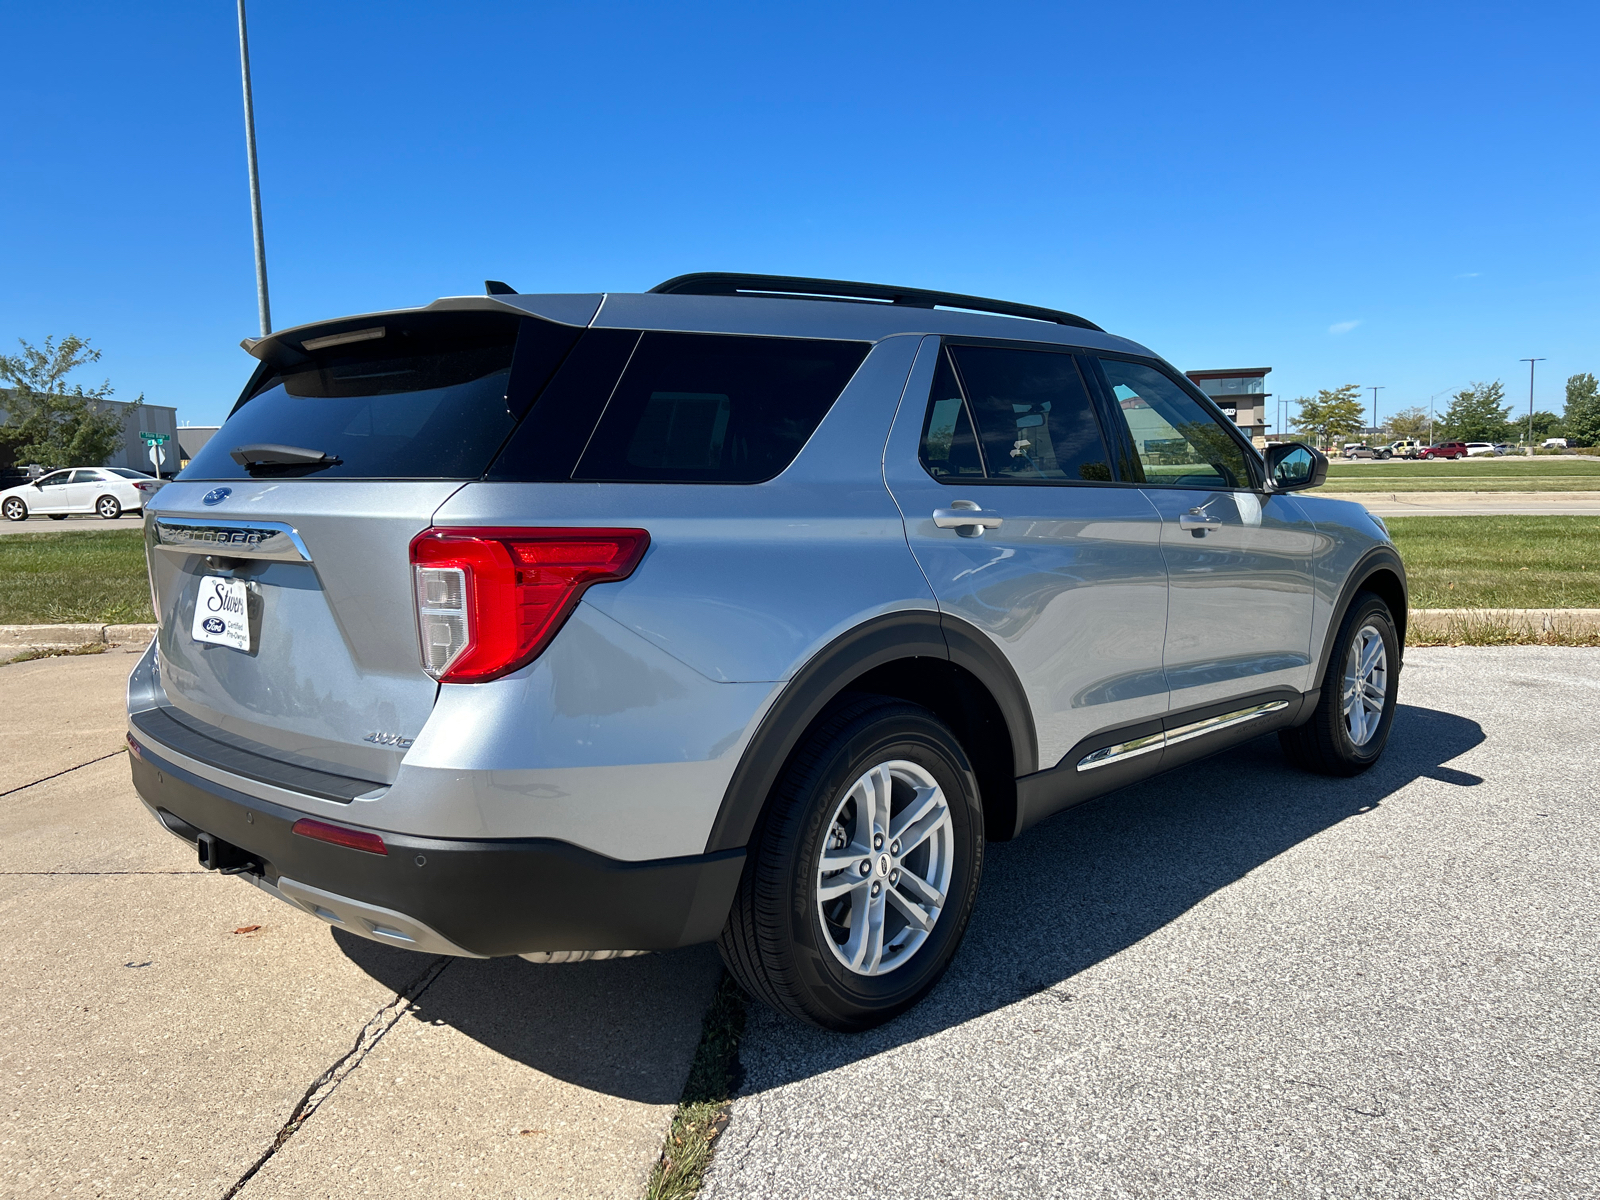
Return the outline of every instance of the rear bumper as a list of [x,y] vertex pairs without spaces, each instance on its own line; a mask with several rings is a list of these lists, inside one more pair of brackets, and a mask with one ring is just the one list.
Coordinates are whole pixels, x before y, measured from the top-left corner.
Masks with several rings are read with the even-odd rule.
[[[490,956],[566,950],[661,950],[712,940],[720,934],[743,868],[743,850],[639,862],[614,860],[560,841],[540,838],[477,840],[427,838],[379,831],[389,853],[381,855],[330,844],[290,833],[293,823],[308,814],[237,792],[191,773],[161,757],[160,748],[130,737],[132,774],[136,789],[169,830],[192,842],[201,831],[241,849],[261,867],[253,881],[340,926],[376,940],[437,952]],[[328,900],[312,904],[318,892]]]

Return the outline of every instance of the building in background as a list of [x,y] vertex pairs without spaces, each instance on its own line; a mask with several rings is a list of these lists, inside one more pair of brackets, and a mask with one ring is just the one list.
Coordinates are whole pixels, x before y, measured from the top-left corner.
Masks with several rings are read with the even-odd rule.
[[[155,465],[149,456],[149,450],[140,435],[144,433],[165,434],[168,440],[164,448],[167,457],[160,470],[163,475],[173,475],[178,469],[176,449],[178,427],[176,408],[144,402],[136,408],[126,402],[106,400],[101,403],[120,416],[123,435],[122,448],[105,463],[90,463],[69,465],[124,467],[152,474],[156,473]],[[0,424],[6,420],[5,403],[6,393],[0,389]],[[18,468],[24,468],[28,464],[17,464]]]
[[1185,373],[1232,418],[1239,427],[1258,444],[1263,444],[1269,424],[1266,419],[1266,401],[1272,394],[1265,391],[1265,378],[1271,367],[1189,371]]
[[177,441],[179,449],[179,467],[186,467],[203,446],[216,434],[220,426],[180,426],[177,431]]

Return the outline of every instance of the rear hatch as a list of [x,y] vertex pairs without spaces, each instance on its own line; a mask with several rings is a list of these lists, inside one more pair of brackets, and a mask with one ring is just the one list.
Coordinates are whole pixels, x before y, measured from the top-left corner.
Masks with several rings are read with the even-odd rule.
[[299,329],[255,348],[263,362],[227,421],[176,480],[150,501],[145,533],[159,627],[160,676],[170,707],[161,715],[180,743],[205,748],[204,737],[239,751],[360,781],[392,782],[405,749],[421,730],[437,695],[437,684],[421,667],[409,545],[463,482],[481,477],[581,330],[504,312],[422,310]]

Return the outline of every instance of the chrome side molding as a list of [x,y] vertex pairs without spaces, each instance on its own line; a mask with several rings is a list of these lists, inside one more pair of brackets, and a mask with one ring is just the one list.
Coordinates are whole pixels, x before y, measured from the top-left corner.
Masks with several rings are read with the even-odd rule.
[[155,517],[152,522],[152,546],[156,549],[185,554],[216,554],[228,557],[297,562],[311,562],[311,556],[298,532],[289,525],[280,522],[227,520],[196,518]]
[[1288,707],[1288,701],[1275,700],[1187,724],[1174,729],[1134,739],[1096,750],[1079,761],[1076,769],[1081,772],[1127,759],[1201,736],[1229,728]]

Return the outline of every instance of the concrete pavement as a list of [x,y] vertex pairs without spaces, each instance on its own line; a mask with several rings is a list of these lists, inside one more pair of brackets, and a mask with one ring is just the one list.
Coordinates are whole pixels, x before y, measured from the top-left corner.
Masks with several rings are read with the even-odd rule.
[[610,962],[555,966],[431,958],[351,938],[243,883],[198,871],[190,849],[155,825],[132,792],[122,753],[121,685],[134,657],[117,652],[47,660],[0,667],[8,736],[0,746],[0,932],[8,962],[0,981],[0,1196],[431,1197],[446,1191],[493,1197],[638,1197],[681,1090],[719,966],[710,948]]
[[1382,763],[1357,780],[1325,780],[1288,769],[1270,737],[1060,816],[1016,842],[991,847],[977,913],[952,972],[919,1008],[870,1035],[846,1037],[799,1026],[752,1004],[741,1057],[747,1076],[703,1194],[710,1200],[737,1197],[1479,1197],[1600,1195],[1600,1005],[1593,931],[1600,916],[1599,649],[1515,647],[1408,650],[1395,736]]

